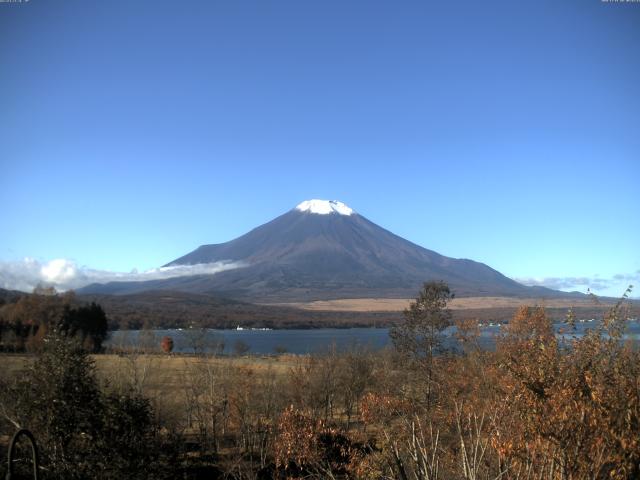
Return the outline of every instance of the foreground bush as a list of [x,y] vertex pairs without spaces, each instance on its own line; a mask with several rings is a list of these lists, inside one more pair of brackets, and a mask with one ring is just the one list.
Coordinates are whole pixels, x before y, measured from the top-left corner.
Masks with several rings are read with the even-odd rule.
[[36,437],[41,453],[41,461],[45,478],[91,479],[98,478],[148,478],[162,463],[157,450],[153,427],[153,413],[147,399],[133,394],[117,395],[100,391],[94,370],[94,364],[77,341],[60,334],[54,333],[45,338],[45,348],[34,363],[14,384],[9,386],[1,402],[5,416],[15,427],[29,428]]

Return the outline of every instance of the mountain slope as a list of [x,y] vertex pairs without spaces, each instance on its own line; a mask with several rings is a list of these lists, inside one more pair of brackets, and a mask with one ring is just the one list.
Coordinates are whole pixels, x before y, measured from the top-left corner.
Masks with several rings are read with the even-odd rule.
[[221,244],[205,245],[169,263],[165,267],[227,261],[239,262],[243,267],[210,275],[189,276],[149,282],[114,283],[103,286],[92,286],[82,289],[88,293],[129,293],[155,289],[169,289],[195,293],[208,293],[260,301],[303,300],[360,297],[412,297],[426,280],[444,280],[458,296],[552,296],[562,293],[542,288],[525,287],[484,264],[470,260],[449,258],[410,242],[371,222],[342,203],[312,200],[302,203],[292,210],[234,240]]

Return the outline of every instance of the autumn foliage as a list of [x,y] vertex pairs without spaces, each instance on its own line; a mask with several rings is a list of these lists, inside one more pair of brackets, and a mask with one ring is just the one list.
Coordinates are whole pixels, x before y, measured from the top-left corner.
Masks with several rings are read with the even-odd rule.
[[168,354],[171,353],[174,347],[174,343],[173,339],[169,336],[164,336],[161,341],[160,345],[163,352]]
[[[542,307],[521,307],[498,337],[495,352],[466,347],[464,355],[440,356],[435,369],[438,388],[435,412],[415,409],[393,425],[384,427],[382,431],[391,432],[388,448],[391,459],[390,476],[400,478],[496,478],[514,479],[535,478],[552,480],[603,479],[640,479],[640,355],[637,348],[622,341],[625,319],[618,305],[595,327],[582,336],[575,335],[570,321],[559,337]],[[474,345],[473,336],[479,334],[470,324],[458,330],[467,345]],[[373,424],[386,417],[381,412],[364,419]],[[380,405],[393,405],[389,398],[381,397]],[[388,407],[380,410],[394,411]]]
[[87,304],[78,301],[73,292],[59,294],[52,288],[38,289],[31,295],[24,295],[15,301],[0,306],[0,351],[19,352],[40,352],[44,347],[44,340],[48,333],[55,330],[79,341],[85,350],[92,352],[99,352],[108,334],[108,320],[102,307],[94,302]]
[[498,343],[497,359],[501,382],[496,381],[496,400],[507,414],[500,417],[492,437],[492,442],[502,462],[514,468],[548,471],[548,478],[640,478],[640,427],[639,392],[640,365],[638,352],[629,345],[623,345],[619,335],[614,331],[620,319],[612,320],[581,338],[570,339],[563,345],[556,337],[543,309],[522,308],[517,313],[504,336]]

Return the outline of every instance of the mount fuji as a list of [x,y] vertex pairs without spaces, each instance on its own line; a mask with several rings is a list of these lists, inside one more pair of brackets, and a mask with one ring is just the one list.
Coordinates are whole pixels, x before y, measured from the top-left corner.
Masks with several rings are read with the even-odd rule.
[[142,282],[115,282],[87,286],[79,293],[96,294],[128,294],[151,290],[170,290],[214,295],[261,302],[303,301],[348,298],[409,298],[414,296],[426,280],[441,280],[447,282],[456,296],[484,296],[551,297],[565,294],[550,289],[524,286],[484,264],[468,259],[456,259],[444,256],[408,241],[382,228],[339,201],[307,200],[280,216],[229,242],[202,246],[164,266],[169,267],[224,262],[231,262],[240,266],[212,275],[197,275]]

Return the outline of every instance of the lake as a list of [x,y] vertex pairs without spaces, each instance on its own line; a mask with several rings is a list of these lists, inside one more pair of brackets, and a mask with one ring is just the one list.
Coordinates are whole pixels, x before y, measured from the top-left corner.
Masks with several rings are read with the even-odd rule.
[[[230,354],[236,351],[238,341],[246,346],[248,353],[266,355],[284,351],[296,354],[305,354],[326,351],[333,346],[340,352],[358,346],[377,350],[391,345],[388,328],[352,328],[350,329],[314,329],[254,330],[249,329],[235,330],[191,330],[173,329],[146,331],[130,331],[120,330],[112,332],[105,346],[120,347],[143,346],[157,349],[163,336],[170,336],[174,342],[174,353],[194,353],[194,347],[199,350],[215,351],[224,344],[224,354]],[[499,334],[502,327],[498,325],[482,326],[479,342],[483,348],[492,348],[495,344],[494,337]],[[556,333],[559,338],[576,336],[580,337],[589,329],[599,325],[597,320],[585,320],[577,323],[576,332],[566,333]],[[640,322],[635,319],[628,322],[624,339],[640,342]],[[444,344],[452,348],[457,342],[453,336],[456,327],[451,327],[444,332]],[[559,323],[554,325],[557,332],[568,329],[567,324]]]

